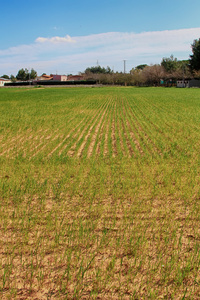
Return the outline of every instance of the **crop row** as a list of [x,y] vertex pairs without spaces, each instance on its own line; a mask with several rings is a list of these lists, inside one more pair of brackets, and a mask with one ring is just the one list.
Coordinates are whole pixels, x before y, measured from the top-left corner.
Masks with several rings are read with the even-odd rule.
[[[14,134],[8,131],[7,135],[3,134],[0,137],[1,144],[0,147],[0,156],[4,156],[12,158],[20,155],[31,160],[35,157],[41,156],[50,158],[55,155],[60,156],[92,157],[99,156],[111,156],[115,157],[119,156],[134,157],[150,156],[158,158],[167,155],[178,155],[184,151],[180,141],[174,142],[175,132],[171,116],[163,120],[156,110],[154,105],[142,99],[140,102],[130,98],[115,96],[110,96],[106,98],[97,100],[94,106],[89,110],[87,106],[77,113],[66,116],[63,122],[57,122],[58,126],[52,129],[52,126],[44,128],[37,123],[37,129],[32,128],[20,129]],[[181,132],[176,132],[178,138]],[[195,127],[190,130],[195,130]]]

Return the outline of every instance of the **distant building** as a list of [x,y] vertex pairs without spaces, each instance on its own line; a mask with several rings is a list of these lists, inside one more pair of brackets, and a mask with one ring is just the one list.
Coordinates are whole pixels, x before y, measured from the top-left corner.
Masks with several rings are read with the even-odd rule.
[[182,88],[189,87],[189,80],[178,80],[177,82],[177,86],[178,88]]
[[200,88],[200,80],[196,79],[193,79],[189,80],[178,80],[177,83],[177,87],[182,88],[187,88],[185,87],[189,88],[196,87]]
[[84,76],[80,75],[69,75],[67,78],[68,81],[79,81],[84,79]]
[[36,78],[36,80],[53,80],[53,75],[48,75],[44,74]]
[[65,75],[59,75],[55,74],[57,75],[51,75],[53,76],[53,80],[56,81],[67,81],[67,78],[69,78]]
[[49,75],[44,74],[42,75],[38,77],[37,77],[35,81],[44,81],[42,80],[46,81],[48,80],[57,81],[80,81],[84,79],[84,76],[82,75],[67,75],[69,76],[65,75],[51,74]]
[[196,87],[200,88],[200,80],[196,79],[193,79],[189,81],[189,87]]
[[2,87],[6,84],[4,83],[10,83],[11,81],[11,80],[3,78],[0,78],[0,87]]

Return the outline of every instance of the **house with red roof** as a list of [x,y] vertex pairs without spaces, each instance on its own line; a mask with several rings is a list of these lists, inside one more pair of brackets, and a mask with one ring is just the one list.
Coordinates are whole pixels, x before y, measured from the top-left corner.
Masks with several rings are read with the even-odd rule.
[[80,75],[69,75],[67,78],[68,81],[79,81],[84,79],[84,76]]
[[50,75],[42,74],[42,75],[36,78],[36,80],[53,80],[53,75],[52,74]]

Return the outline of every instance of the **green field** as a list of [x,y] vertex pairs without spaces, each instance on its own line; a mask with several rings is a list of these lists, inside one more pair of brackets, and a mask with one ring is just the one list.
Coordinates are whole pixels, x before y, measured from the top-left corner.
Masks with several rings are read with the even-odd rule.
[[200,101],[200,89],[113,87],[89,88],[4,88],[0,90],[0,299],[199,299],[200,295]]

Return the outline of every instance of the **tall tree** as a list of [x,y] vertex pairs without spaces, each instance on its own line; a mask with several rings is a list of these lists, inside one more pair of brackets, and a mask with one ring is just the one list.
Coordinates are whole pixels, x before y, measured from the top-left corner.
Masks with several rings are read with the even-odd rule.
[[164,66],[158,65],[160,64],[156,64],[151,66],[147,66],[143,69],[142,73],[144,80],[147,85],[158,85],[160,84],[160,80],[165,76],[165,71],[163,67]]
[[27,81],[27,80],[31,79],[35,79],[37,75],[37,72],[33,69],[32,68],[30,74],[27,68],[23,69],[23,68],[19,70],[17,75],[16,76],[17,80]]
[[28,69],[23,69],[23,68],[19,70],[16,76],[17,80],[19,80],[26,81],[28,78]]
[[190,56],[190,67],[192,71],[196,71],[200,70],[200,37],[199,39],[195,39],[192,45],[191,44],[193,54],[191,55]]
[[37,77],[37,73],[32,67],[30,74],[30,79],[35,79]]
[[172,72],[174,72],[176,70],[177,66],[177,58],[173,58],[175,57],[172,55],[168,58],[163,58],[161,64],[162,67],[164,67],[165,71],[169,73]]

